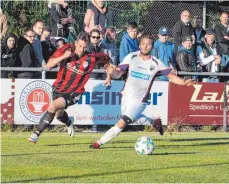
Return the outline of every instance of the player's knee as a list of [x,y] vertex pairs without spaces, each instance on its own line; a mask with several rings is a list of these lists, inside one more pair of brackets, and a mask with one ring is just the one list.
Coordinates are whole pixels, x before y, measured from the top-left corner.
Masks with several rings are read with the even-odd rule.
[[48,111],[54,113],[56,113],[58,109],[57,108],[55,104],[53,103],[51,103],[48,108]]
[[126,125],[132,123],[133,122],[131,118],[126,115],[122,115],[121,118],[125,123]]

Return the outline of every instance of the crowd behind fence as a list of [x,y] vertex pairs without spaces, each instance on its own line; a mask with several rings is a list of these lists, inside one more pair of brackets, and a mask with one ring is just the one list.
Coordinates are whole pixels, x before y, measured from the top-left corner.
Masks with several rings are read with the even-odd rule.
[[[174,2],[152,1],[107,1],[106,3],[113,13],[114,27],[120,31],[117,40],[119,41],[126,30],[125,23],[135,20],[140,28],[144,29],[144,31],[152,34],[156,40],[159,28],[163,26],[167,26],[169,31],[168,35],[172,38],[172,28],[179,18],[182,11],[186,9],[189,10],[192,16],[202,17],[203,21],[203,28],[214,27],[219,21],[219,16],[220,12],[229,12],[228,2],[221,3],[215,2],[204,2],[200,1],[196,2]],[[38,18],[44,21],[46,25],[50,25],[50,19],[48,9],[48,2],[42,1],[3,1],[1,6],[8,18],[9,22],[9,31],[19,35],[20,35],[23,27],[30,27]],[[68,3],[72,10],[72,15],[76,21],[75,27],[76,33],[78,33],[83,30],[84,20],[85,13],[87,9],[89,1],[84,0],[80,1],[69,1]],[[189,75],[228,76],[227,74],[205,73],[189,73],[179,71],[178,75]],[[0,70],[10,71],[8,70],[21,71],[29,71],[26,69],[17,69],[13,68],[9,69],[4,67]],[[46,69],[42,68],[38,70],[33,70],[30,67],[30,71],[42,71],[42,78],[45,78]],[[94,70],[95,72],[104,72],[101,70]],[[57,69],[52,70],[57,72]]]

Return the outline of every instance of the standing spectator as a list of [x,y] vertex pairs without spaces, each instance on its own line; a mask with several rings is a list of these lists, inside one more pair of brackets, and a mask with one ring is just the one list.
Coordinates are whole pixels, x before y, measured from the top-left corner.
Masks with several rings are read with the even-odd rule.
[[2,11],[1,6],[0,9],[0,32],[1,30],[0,35],[0,40],[2,40],[2,39],[5,35],[7,31],[7,17],[6,16]]
[[[178,52],[176,58],[177,63],[179,68],[179,71],[191,72],[195,72],[196,70],[196,60],[192,49],[193,43],[192,37],[191,36],[187,36],[182,38],[182,45],[178,48]],[[191,76],[184,76],[182,78],[186,79],[190,79],[193,77]]]
[[41,44],[40,37],[41,36],[43,32],[44,24],[42,20],[37,20],[33,25],[33,30],[35,34],[34,45],[34,49],[39,62],[38,65],[43,66],[45,65],[45,61],[43,57],[42,48]]
[[56,50],[54,46],[51,44],[50,39],[50,33],[49,29],[45,28],[44,27],[43,32],[41,36],[41,37],[40,41],[41,39],[42,52],[45,62],[46,64],[47,62],[50,57],[55,51]]
[[55,46],[56,42],[59,38],[64,38],[66,42],[68,41],[68,37],[69,37],[72,32],[72,35],[76,34],[74,32],[73,24],[75,24],[76,23],[74,18],[72,16],[72,10],[69,6],[68,8],[68,4],[64,2],[64,0],[60,1],[55,2],[57,3],[53,3],[51,0],[49,3],[49,9],[51,28],[51,41],[54,46]]
[[138,33],[138,26],[136,22],[130,22],[129,24],[128,22],[127,32],[125,32],[122,38],[120,46],[120,56],[119,58],[121,64],[123,60],[129,53],[134,52],[139,50],[138,43],[137,35]]
[[[206,30],[205,40],[197,47],[197,58],[199,63],[202,68],[202,71],[205,72],[220,72],[221,58],[221,51],[219,47],[215,42],[215,31],[211,28],[210,28]],[[202,82],[219,82],[219,77],[215,76],[211,76],[209,77],[204,77],[202,80]],[[224,63],[225,62],[221,63],[224,64]]]
[[194,18],[194,29],[195,43],[201,43],[204,38],[206,32],[203,28],[202,25],[203,27],[203,21],[202,17],[197,16],[197,17]]
[[[152,51],[152,55],[156,57],[158,59],[162,61],[166,67],[172,67],[175,71],[176,69],[176,64],[174,50],[174,45],[172,42],[168,41],[168,32],[169,34],[168,28],[163,26],[159,30],[158,37],[160,38],[154,42],[153,50]],[[167,77],[163,75],[164,76],[160,76],[160,80],[167,81],[168,81],[168,79]],[[176,71],[175,72],[176,74]]]
[[116,31],[114,27],[108,27],[106,30],[105,37],[101,42],[102,47],[104,51],[102,52],[107,53],[108,53],[109,56],[113,64],[117,66],[119,63],[118,61],[119,57],[118,59],[119,50],[116,40]]
[[[48,28],[44,28],[43,31],[42,36],[41,34],[41,39],[42,51],[45,62],[47,64],[49,58],[52,56],[56,49],[51,43],[50,38],[50,32]],[[56,75],[58,75],[54,72],[47,72],[46,74],[46,78],[48,79],[52,79],[56,78]]]
[[180,46],[182,42],[182,38],[188,36],[192,36],[192,40],[196,41],[195,40],[194,34],[193,29],[193,28],[190,22],[190,12],[187,10],[183,10],[180,17],[181,20],[180,20],[173,26],[172,31],[173,36],[175,45],[175,54],[177,54],[179,44]]
[[[224,55],[225,55],[227,64],[229,63],[229,17],[228,13],[224,12],[220,14],[220,23],[215,26],[216,37],[216,41],[217,41]],[[228,71],[229,70],[225,71],[228,72]]]
[[93,29],[98,29],[101,33],[103,37],[105,34],[106,27],[111,26],[113,26],[113,13],[109,8],[105,6],[105,1],[103,0],[92,0],[91,3],[88,4],[88,8],[84,18],[84,29],[88,34]]
[[[17,53],[16,55],[17,38],[14,34],[10,33],[6,35],[2,46],[1,47],[1,67],[15,67],[16,65]],[[14,76],[13,71],[2,71],[1,74],[1,78],[13,78]]]
[[[93,53],[99,53],[103,50],[102,49],[100,42],[101,34],[100,36],[100,31],[97,29],[93,29],[92,31],[91,29],[90,36],[90,41],[88,47],[88,52]],[[98,79],[104,79],[105,76],[103,74],[97,73],[92,73],[91,76],[91,78]],[[98,64],[100,65],[95,66],[95,69],[99,69],[103,67],[103,65]]]
[[[35,34],[33,30],[31,29],[26,29],[24,32],[23,37],[20,37],[18,41],[18,44],[17,53],[19,57],[19,61],[17,64],[18,67],[38,67],[38,62],[35,51],[33,46],[35,37]],[[34,72],[30,71],[26,72],[22,71],[24,72],[18,72],[17,77],[20,78],[29,78],[27,79],[36,78],[41,78],[41,73],[39,72]]]

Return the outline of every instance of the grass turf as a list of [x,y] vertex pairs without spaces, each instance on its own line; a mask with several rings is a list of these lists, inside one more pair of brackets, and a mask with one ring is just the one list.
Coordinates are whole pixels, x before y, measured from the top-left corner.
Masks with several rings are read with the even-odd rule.
[[[165,136],[160,136],[154,132],[125,132],[120,134],[120,136],[108,144],[103,146],[101,150],[90,150],[89,146],[92,141],[97,139],[103,134],[88,134],[76,133],[73,138],[69,138],[66,133],[45,133],[40,137],[39,142],[35,145],[28,142],[27,139],[31,133],[1,133],[2,142],[1,159],[1,182],[14,183],[18,182],[51,183],[96,183],[120,183],[118,182],[127,183],[180,183],[229,183],[229,134],[220,132],[216,133],[191,132],[179,133],[166,133]],[[136,154],[134,150],[135,141],[142,136],[150,136],[155,141],[156,147],[152,155],[141,156]]]

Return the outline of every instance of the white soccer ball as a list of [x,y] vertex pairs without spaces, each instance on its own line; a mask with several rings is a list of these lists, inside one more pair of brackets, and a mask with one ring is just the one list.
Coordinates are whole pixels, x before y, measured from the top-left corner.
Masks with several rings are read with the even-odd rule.
[[148,155],[152,154],[152,153],[154,150],[155,146],[153,140],[150,138],[145,136],[140,138],[136,141],[135,148],[135,150],[137,154],[142,155]]

